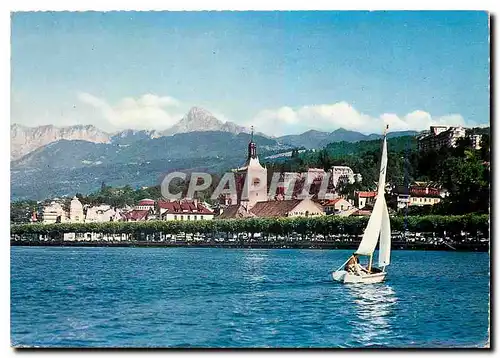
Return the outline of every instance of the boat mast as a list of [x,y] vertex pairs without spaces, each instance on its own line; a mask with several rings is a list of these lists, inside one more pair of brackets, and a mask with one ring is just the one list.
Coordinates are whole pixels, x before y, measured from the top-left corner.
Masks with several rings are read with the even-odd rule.
[[[368,268],[368,273],[372,273],[371,272],[373,257],[373,252],[370,254]],[[390,126],[386,125],[383,132],[383,144],[386,139],[387,133],[389,127]],[[380,187],[381,183],[379,181],[379,188],[378,192],[380,193]],[[385,195],[385,187],[384,190],[382,192],[383,194],[381,195]],[[380,233],[379,234],[380,236]]]

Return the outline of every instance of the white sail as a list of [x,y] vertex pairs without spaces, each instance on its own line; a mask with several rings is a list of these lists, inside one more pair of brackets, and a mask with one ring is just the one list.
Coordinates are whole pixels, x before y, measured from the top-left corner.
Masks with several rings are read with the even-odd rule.
[[387,161],[388,161],[387,154],[387,141],[385,135],[384,138],[382,147],[382,151],[380,169],[379,177],[378,190],[378,194],[382,194],[382,196],[385,192],[386,177]]
[[382,214],[383,204],[381,200],[380,201],[378,196],[374,206],[374,207],[361,241],[356,253],[360,255],[371,255],[375,249],[378,241],[381,227]]
[[379,176],[377,199],[376,199],[373,210],[364,233],[360,244],[356,253],[360,255],[371,255],[375,249],[379,238],[382,224],[382,219],[384,208],[387,210],[385,203],[385,186],[386,178],[387,156],[387,146],[386,137],[384,136],[382,148],[382,152]]
[[382,215],[382,219],[380,235],[379,254],[379,266],[382,267],[386,266],[390,264],[391,244],[391,235],[390,220],[388,212],[387,205],[384,198],[384,207]]

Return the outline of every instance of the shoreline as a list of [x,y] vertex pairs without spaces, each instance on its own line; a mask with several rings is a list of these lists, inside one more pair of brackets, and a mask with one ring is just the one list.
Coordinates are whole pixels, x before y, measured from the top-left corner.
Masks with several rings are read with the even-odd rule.
[[[314,242],[292,243],[264,243],[260,242],[240,243],[206,243],[200,242],[196,243],[190,242],[182,242],[178,243],[166,242],[150,242],[146,241],[124,242],[49,242],[11,241],[10,246],[41,247],[121,247],[154,248],[177,248],[181,247],[194,248],[213,248],[236,249],[309,249],[332,250],[354,250],[358,248],[359,243],[328,243]],[[449,251],[472,252],[489,252],[489,243],[481,244],[476,243],[464,244],[454,244],[453,248],[445,244],[438,244],[438,245],[422,243],[392,242],[392,250],[431,251]]]

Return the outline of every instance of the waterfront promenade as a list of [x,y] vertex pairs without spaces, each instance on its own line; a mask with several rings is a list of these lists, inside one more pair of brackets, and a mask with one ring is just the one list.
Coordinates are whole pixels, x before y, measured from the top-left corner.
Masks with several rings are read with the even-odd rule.
[[[288,218],[188,221],[159,221],[125,222],[43,224],[19,224],[11,225],[11,246],[84,246],[197,247],[252,248],[272,248],[357,249],[368,218],[330,216],[311,218]],[[392,249],[478,251],[488,252],[489,248],[489,216],[476,214],[458,216],[441,216],[391,217],[392,239]]]
[[[357,249],[359,242],[359,238],[346,238],[342,240],[300,239],[283,238],[268,240],[242,238],[226,240],[215,240],[204,237],[190,238],[186,240],[171,239],[157,240],[152,239],[140,240],[121,238],[117,240],[110,237],[100,239],[84,240],[34,239],[18,238],[11,239],[11,246],[80,247],[148,247],[152,248],[173,247],[192,247],[221,248],[280,249],[284,248],[297,249]],[[392,241],[392,250],[427,250],[450,251],[466,251],[489,252],[489,244],[488,240],[468,239],[460,241],[454,241],[442,239],[431,239],[410,237],[405,240],[403,236]]]

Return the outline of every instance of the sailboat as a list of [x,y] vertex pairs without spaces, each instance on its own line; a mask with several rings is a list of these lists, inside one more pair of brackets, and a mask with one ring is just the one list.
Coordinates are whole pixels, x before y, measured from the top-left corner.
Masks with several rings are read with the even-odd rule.
[[[349,262],[350,258],[332,274],[333,280],[345,283],[375,283],[383,281],[386,275],[386,267],[390,264],[391,244],[391,236],[390,221],[385,196],[385,192],[387,161],[387,126],[384,132],[379,176],[377,196],[371,215],[359,246],[355,254],[361,256],[368,256],[369,260],[368,267],[364,270],[356,273],[346,272],[345,265]],[[379,244],[378,263],[378,267],[372,266],[373,260],[373,255],[378,242]]]

